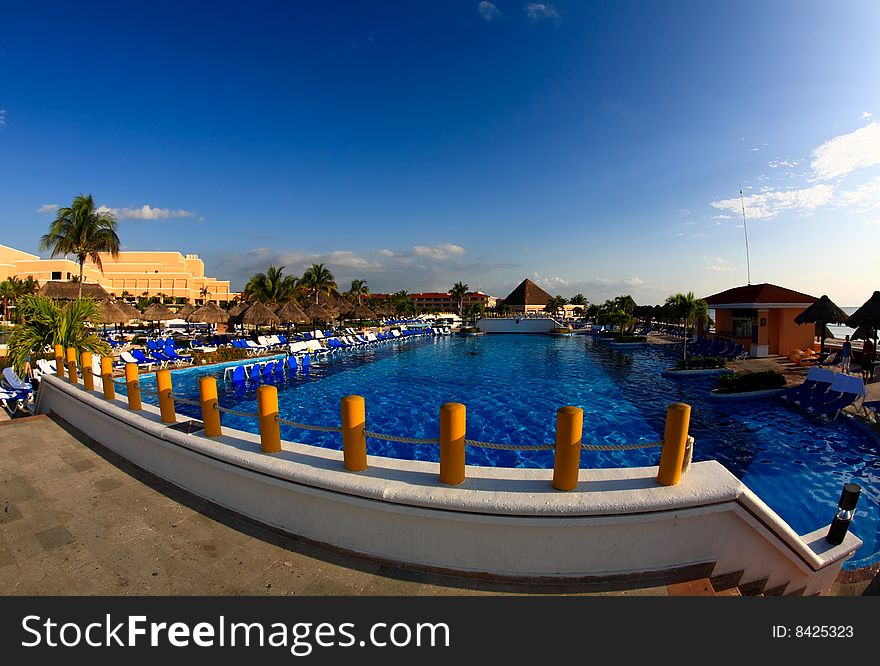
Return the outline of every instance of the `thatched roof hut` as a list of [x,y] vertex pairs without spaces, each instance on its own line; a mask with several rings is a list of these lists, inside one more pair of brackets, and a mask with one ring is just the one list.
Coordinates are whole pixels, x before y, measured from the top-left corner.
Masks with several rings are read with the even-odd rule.
[[276,310],[276,314],[282,323],[306,324],[310,322],[309,318],[302,310],[295,301],[291,300],[282,305]]
[[129,320],[141,319],[143,315],[137,308],[125,301],[121,300],[113,302],[117,308],[127,315]]
[[83,283],[60,281],[48,281],[39,290],[40,295],[59,300],[77,300],[79,296],[79,289],[82,285],[82,297],[90,297],[98,301],[105,300],[110,300],[110,294],[102,287],[96,283]]
[[184,319],[184,320],[196,310],[195,306],[190,304],[186,304],[179,310],[176,313],[177,318]]
[[309,317],[312,322],[320,321],[321,322],[330,322],[335,320],[338,316],[337,311],[327,306],[312,303],[306,310],[305,314]]
[[282,323],[277,315],[265,305],[259,302],[254,302],[241,316],[241,324],[257,326],[264,325],[276,325]]
[[162,303],[153,303],[146,309],[141,317],[142,321],[164,321],[178,318],[176,317],[178,316]]
[[98,302],[98,304],[101,310],[101,322],[104,324],[114,324],[129,322],[130,317],[124,312],[112,301],[106,299]]
[[229,314],[212,301],[209,302],[190,313],[185,320],[190,323],[200,323],[215,324],[226,323],[229,319]]
[[377,317],[376,313],[364,304],[359,304],[344,314],[344,318],[351,320],[371,320]]
[[524,308],[527,306],[545,306],[552,297],[550,294],[539,287],[533,282],[526,277],[503,301],[503,303],[514,308]]

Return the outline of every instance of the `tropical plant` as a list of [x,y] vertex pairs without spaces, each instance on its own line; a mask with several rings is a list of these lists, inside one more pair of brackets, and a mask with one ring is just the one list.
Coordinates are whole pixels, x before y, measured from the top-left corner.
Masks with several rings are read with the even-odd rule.
[[[0,296],[3,300],[3,319],[8,320],[9,316],[8,310],[10,304],[14,304],[19,298],[25,295],[36,293],[39,287],[39,283],[30,274],[25,280],[12,276],[0,283]],[[20,320],[20,316],[16,316],[16,320]]]
[[95,328],[101,324],[101,309],[97,302],[90,298],[80,299],[61,305],[46,296],[26,295],[19,299],[18,309],[22,315],[23,323],[16,326],[8,342],[8,355],[17,373],[23,374],[25,362],[28,356],[40,354],[45,348],[59,344],[65,349],[73,347],[78,352],[86,351],[100,355],[110,355],[110,346],[96,335]]
[[583,294],[577,292],[569,301],[570,304],[576,306],[573,312],[575,316],[582,318],[586,317],[587,313],[587,309],[589,302]]
[[704,301],[696,298],[692,291],[685,294],[679,293],[669,296],[666,301],[670,314],[678,320],[683,326],[685,330],[685,334],[683,348],[683,359],[687,358],[687,339],[690,327],[696,320],[701,311],[707,313],[707,307]]
[[199,293],[199,294],[202,299],[206,298],[209,294],[210,293],[206,285],[200,288]]
[[246,284],[243,294],[245,300],[279,304],[290,300],[295,294],[297,282],[293,276],[283,276],[284,266],[276,267],[270,264],[266,272],[253,275]]
[[457,311],[460,317],[462,316],[463,310],[463,304],[464,298],[468,293],[469,289],[468,285],[459,281],[455,283],[451,290],[448,292],[457,303]]
[[484,304],[480,302],[474,302],[469,304],[465,310],[465,315],[475,324],[477,319],[483,315],[484,311]]
[[545,311],[555,316],[561,311],[564,313],[564,308],[568,301],[560,295],[550,298],[544,308]]
[[370,294],[367,282],[365,280],[355,279],[352,280],[350,289],[348,293],[353,297],[354,297],[358,305],[360,305],[362,297]]
[[315,294],[315,304],[319,303],[319,295],[323,293],[329,296],[337,287],[334,276],[323,264],[314,264],[306,270],[298,283]]
[[114,257],[118,257],[120,242],[116,229],[117,223],[115,215],[111,211],[96,209],[92,195],[79,194],[74,199],[71,206],[59,208],[55,219],[50,225],[48,233],[42,236],[39,245],[41,250],[51,250],[51,256],[74,254],[80,269],[78,279],[79,285],[78,298],[82,298],[83,267],[86,259],[90,259],[103,273],[100,252],[108,252]]

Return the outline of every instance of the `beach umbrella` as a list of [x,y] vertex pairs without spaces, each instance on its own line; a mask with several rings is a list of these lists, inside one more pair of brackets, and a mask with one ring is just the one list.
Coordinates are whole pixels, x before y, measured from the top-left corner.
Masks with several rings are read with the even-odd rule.
[[186,320],[186,318],[196,310],[195,306],[188,304],[176,312],[177,319],[178,318]]
[[[869,300],[867,301],[850,316],[847,322],[849,326],[858,328],[864,326],[868,327],[874,331],[880,328],[880,291],[875,291]],[[875,334],[872,338],[876,337]]]
[[159,303],[152,303],[145,311],[141,317],[142,321],[158,322],[165,321],[178,318],[176,317],[178,316],[163,304]]
[[249,305],[246,301],[241,301],[230,307],[227,312],[230,318],[234,318],[238,317],[245,311],[246,311]]
[[258,302],[254,302],[241,316],[241,322],[246,325],[258,326],[263,325],[277,325],[281,323],[280,318],[270,309],[265,304]]
[[127,315],[129,321],[142,318],[142,313],[138,309],[124,300],[114,302],[117,308]]
[[376,318],[377,314],[367,306],[362,304],[358,304],[345,314],[345,318],[351,320],[371,320]]
[[186,318],[187,323],[202,323],[213,324],[226,323],[230,318],[229,313],[225,311],[212,301],[192,311]]
[[129,319],[128,315],[121,310],[115,303],[107,299],[103,299],[97,302],[101,312],[101,320],[103,324],[104,332],[106,335],[107,324],[119,324],[127,322]]
[[305,310],[305,314],[309,317],[312,322],[320,321],[323,322],[329,322],[334,320],[338,316],[335,310],[327,306],[313,303]]
[[817,324],[821,326],[821,338],[820,353],[824,352],[825,340],[825,324],[846,324],[848,319],[847,314],[837,306],[829,299],[827,295],[823,295],[822,297],[794,318],[795,323],[800,325],[808,323]]
[[276,314],[282,323],[304,324],[309,323],[310,319],[302,310],[295,301],[291,300],[283,304],[276,310]]
[[850,335],[851,340],[866,340],[874,338],[874,330],[871,326],[862,325],[857,328],[851,336]]

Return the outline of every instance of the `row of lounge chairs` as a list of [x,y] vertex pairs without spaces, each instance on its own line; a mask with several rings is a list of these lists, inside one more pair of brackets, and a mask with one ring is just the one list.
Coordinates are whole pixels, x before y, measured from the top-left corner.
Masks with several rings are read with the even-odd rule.
[[799,406],[813,413],[827,417],[832,420],[836,419],[842,409],[855,403],[860,397],[864,400],[866,393],[864,382],[861,378],[835,372],[826,368],[813,367],[809,369],[806,380],[800,385],[783,390],[777,395],[781,399]]
[[300,363],[305,371],[310,364],[310,354],[303,354],[298,363],[296,355],[290,355],[280,359],[271,359],[266,361],[227,367],[224,372],[224,381],[230,381],[235,384],[243,384],[248,383],[252,384],[269,383],[273,382],[278,378],[284,376],[285,372],[290,376],[295,374]]
[[689,353],[696,356],[710,356],[721,357],[730,360],[735,360],[747,357],[744,347],[741,343],[734,342],[721,338],[713,338],[700,337],[691,343],[688,349]]
[[31,414],[30,406],[34,401],[34,397],[33,388],[31,384],[22,380],[17,374],[12,367],[3,368],[2,377],[0,381],[0,403],[10,416],[14,415],[18,411],[27,414]]

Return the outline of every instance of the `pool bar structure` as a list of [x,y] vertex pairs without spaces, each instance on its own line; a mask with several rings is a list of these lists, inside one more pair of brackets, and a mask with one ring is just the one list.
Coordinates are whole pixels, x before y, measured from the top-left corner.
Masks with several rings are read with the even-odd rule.
[[440,408],[439,463],[366,455],[365,436],[383,436],[365,431],[364,402],[358,395],[342,398],[339,427],[322,427],[341,433],[343,451],[281,441],[276,387],[268,385],[258,388],[259,435],[223,427],[214,378],[200,379],[202,420],[175,414],[173,388],[171,371],[157,372],[159,407],[141,403],[137,367],[126,366],[127,395],[116,398],[111,364],[103,358],[101,384],[96,391],[90,358],[82,358],[83,382],[79,383],[75,355],[68,355],[67,380],[61,365],[57,376],[44,375],[37,398],[37,413],[54,413],[102,445],[140,467],[207,500],[282,531],[371,559],[435,571],[494,578],[589,582],[656,580],[697,571],[703,576],[763,590],[765,594],[820,594],[830,587],[844,563],[862,544],[850,531],[837,546],[827,542],[828,523],[807,534],[798,534],[717,460],[688,464],[694,441],[688,435],[689,406],[669,405],[659,466],[604,469],[579,469],[583,412],[570,406],[558,410],[553,470],[465,466],[465,406],[450,402]]

